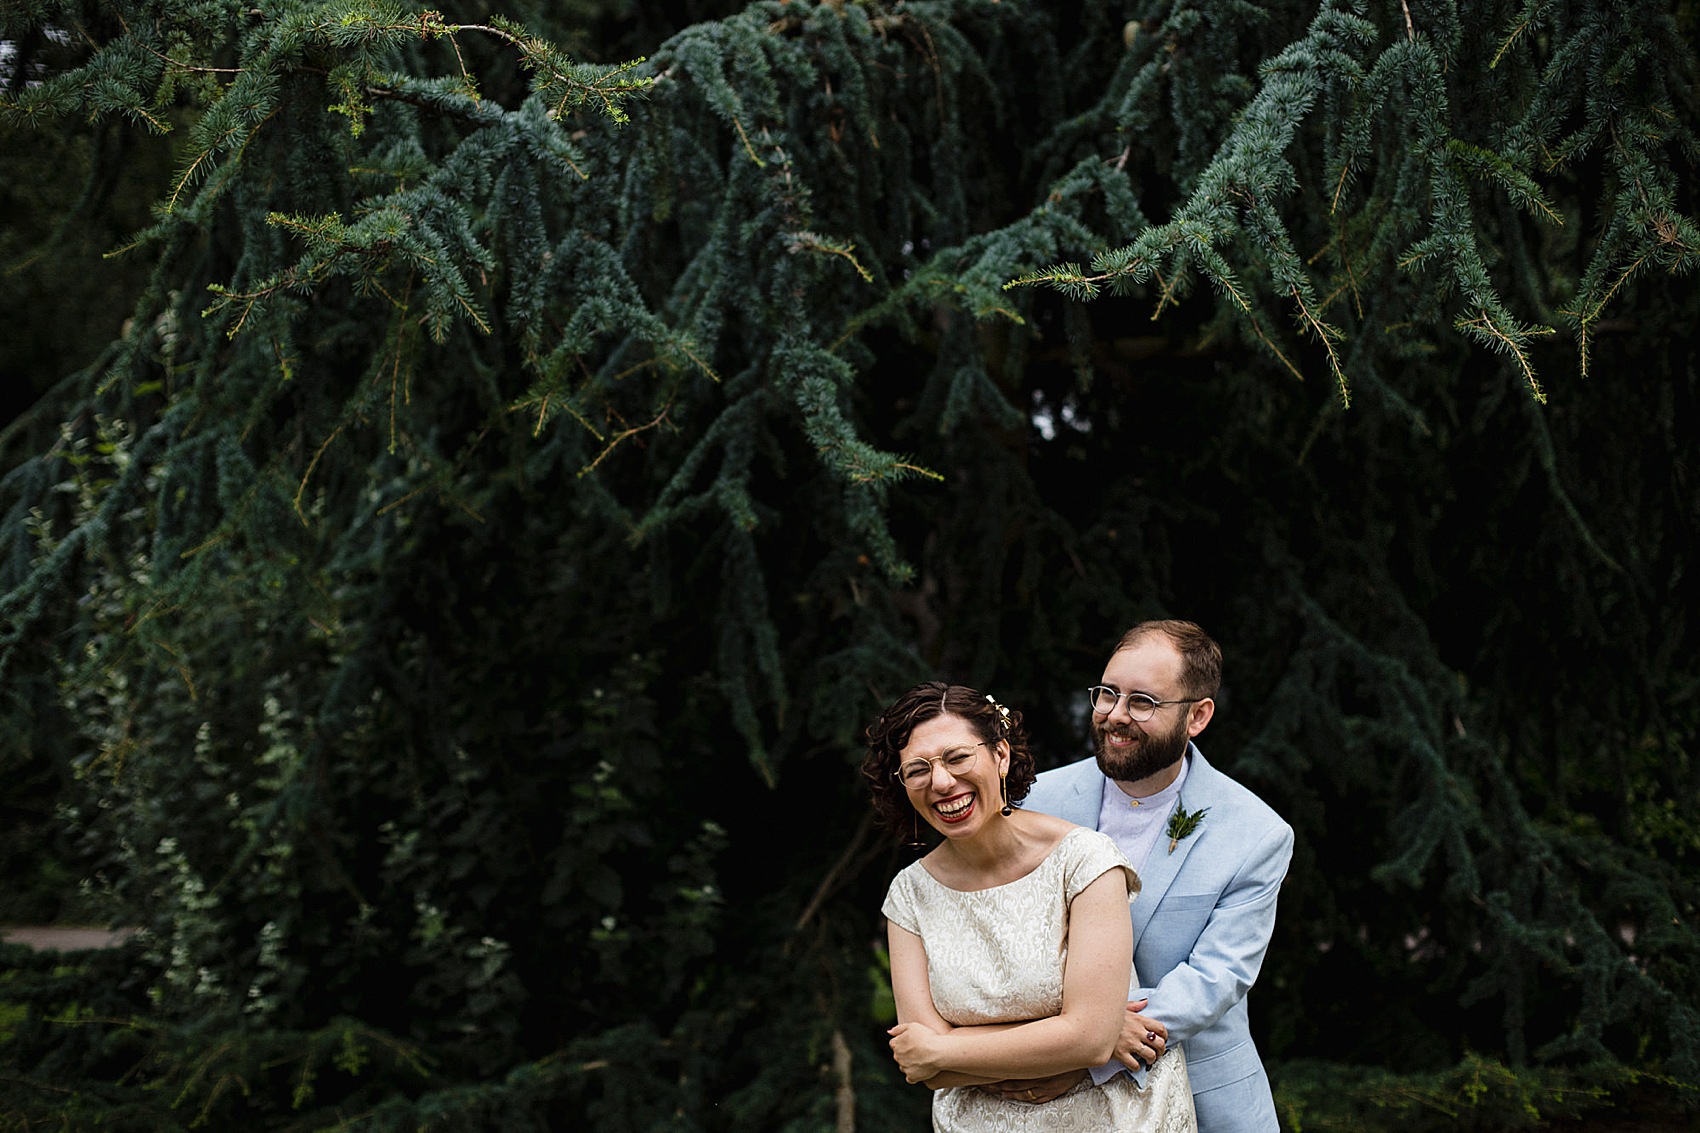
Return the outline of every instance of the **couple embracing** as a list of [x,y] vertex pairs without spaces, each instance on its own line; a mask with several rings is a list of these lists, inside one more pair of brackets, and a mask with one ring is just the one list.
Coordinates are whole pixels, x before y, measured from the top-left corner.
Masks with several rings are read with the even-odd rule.
[[1293,830],[1254,794],[1211,766],[1193,742],[1211,720],[1221,669],[1221,650],[1190,621],[1143,622],[1124,635],[1090,694],[1097,756],[1037,776],[1019,712],[967,687],[932,681],[903,693],[868,729],[864,772],[886,825],[917,841],[921,821],[943,835],[942,843],[894,878],[884,904],[898,1023],[891,1031],[892,1053],[907,1079],[933,1088],[933,1125],[938,1133],[1041,1129],[1140,1133],[1276,1133],[1278,1126],[1269,1084],[1249,1031],[1246,999],[1273,934],[1277,895],[1293,850]]

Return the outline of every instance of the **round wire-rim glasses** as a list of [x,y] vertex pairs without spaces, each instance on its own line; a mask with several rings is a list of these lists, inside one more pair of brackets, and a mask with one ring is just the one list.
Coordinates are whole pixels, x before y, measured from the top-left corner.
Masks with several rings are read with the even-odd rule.
[[1134,692],[1123,693],[1109,686],[1100,685],[1087,688],[1092,710],[1097,714],[1110,715],[1125,698],[1127,714],[1134,722],[1145,722],[1151,720],[1160,708],[1171,705],[1195,703],[1206,698],[1190,698],[1167,700],[1157,700],[1144,693]]
[[905,761],[892,775],[907,788],[918,789],[925,786],[932,778],[932,765],[939,762],[952,777],[959,777],[971,771],[977,760],[980,748],[986,746],[984,741],[978,741],[969,748],[950,751],[940,756],[928,758],[917,758]]

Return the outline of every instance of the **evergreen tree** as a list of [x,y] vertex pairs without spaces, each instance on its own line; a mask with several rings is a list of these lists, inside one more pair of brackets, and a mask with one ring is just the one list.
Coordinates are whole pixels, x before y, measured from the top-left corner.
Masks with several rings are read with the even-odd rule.
[[[1693,5],[1531,0],[1476,5],[931,2],[508,6],[352,0],[26,0],[1,6],[5,136],[173,147],[146,221],[113,252],[133,277],[128,318],[95,358],[27,376],[42,393],[0,436],[0,653],[9,766],[75,770],[64,818],[115,916],[146,928],[129,950],[70,968],[10,951],[0,1011],[4,1128],[45,1120],[111,1128],[906,1129],[926,1110],[884,1052],[876,907],[899,855],[873,831],[855,774],[858,727],[908,682],[947,675],[1026,710],[1051,764],[1083,750],[1081,694],[1121,628],[1145,615],[1193,616],[1228,646],[1228,682],[1207,750],[1295,823],[1300,843],[1255,1009],[1289,1125],[1360,1128],[1378,1108],[1407,1128],[1466,1109],[1482,1127],[1508,1127],[1625,1097],[1693,1098],[1700,1066],[1694,587],[1687,562],[1700,522],[1687,442],[1696,414]],[[83,216],[121,217],[135,190],[101,201],[98,161]]]

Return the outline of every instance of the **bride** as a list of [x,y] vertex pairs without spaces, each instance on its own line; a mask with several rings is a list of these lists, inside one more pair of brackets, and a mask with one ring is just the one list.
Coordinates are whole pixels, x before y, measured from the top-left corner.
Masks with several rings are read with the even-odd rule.
[[1013,809],[1032,785],[1035,769],[1019,714],[968,687],[929,681],[902,694],[867,730],[863,771],[886,825],[918,842],[920,819],[944,836],[941,844],[895,877],[884,902],[898,1024],[889,1030],[892,1054],[907,1080],[933,1089],[933,1128],[939,1133],[1021,1130],[1112,1130],[1127,1133],[1194,1133],[1196,1128],[1183,1052],[1172,1047],[1158,1059],[1142,1089],[1126,1074],[1096,1086],[1089,1075],[1055,1100],[1026,1100],[990,1086],[1109,1062],[1135,980],[1128,904],[1141,883],[1111,838],[1053,817]]

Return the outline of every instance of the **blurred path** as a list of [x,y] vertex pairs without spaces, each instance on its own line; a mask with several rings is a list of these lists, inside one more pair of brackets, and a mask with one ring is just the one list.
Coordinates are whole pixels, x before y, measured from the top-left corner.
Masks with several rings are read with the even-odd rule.
[[40,927],[23,926],[0,928],[0,939],[9,944],[21,944],[36,950],[76,951],[117,947],[135,933],[133,929],[112,930],[88,927]]

